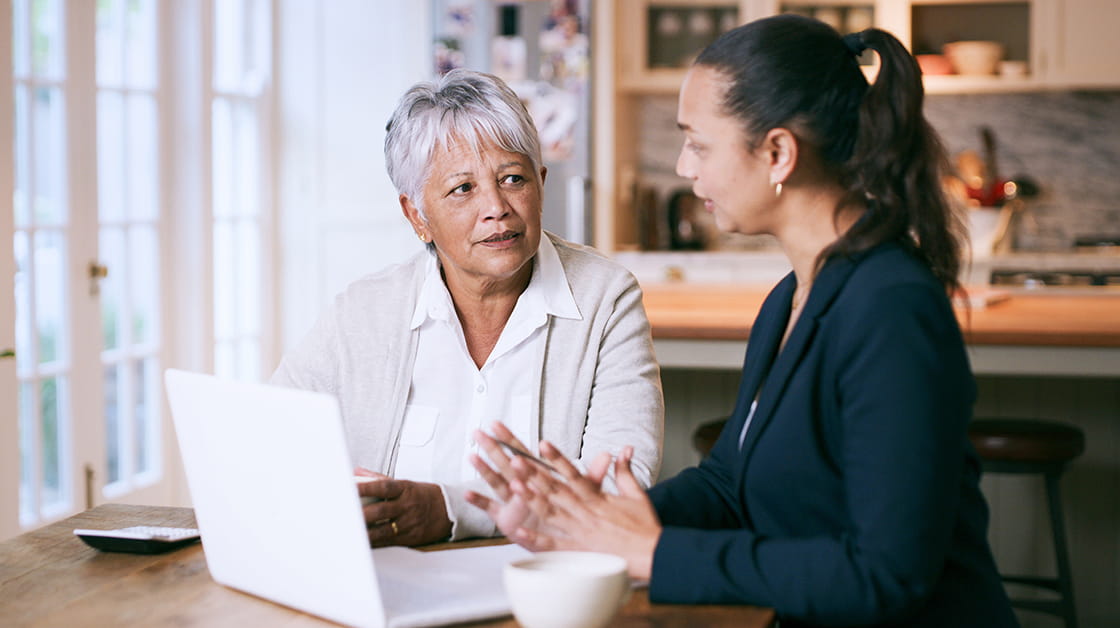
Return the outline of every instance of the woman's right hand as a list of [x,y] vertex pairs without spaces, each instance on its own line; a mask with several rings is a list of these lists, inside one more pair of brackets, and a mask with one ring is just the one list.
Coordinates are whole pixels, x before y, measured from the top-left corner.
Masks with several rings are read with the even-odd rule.
[[479,459],[475,466],[507,507],[485,498],[471,502],[486,510],[508,537],[532,551],[569,550],[597,551],[615,554],[626,558],[632,578],[646,579],[650,577],[654,550],[661,533],[661,525],[652,504],[630,470],[632,447],[625,448],[613,465],[619,494],[610,494],[603,490],[602,481],[611,466],[611,456],[604,454],[597,458],[586,473],[582,473],[554,447],[546,442],[541,442],[541,456],[552,466],[552,471],[518,456],[509,459],[498,442],[513,435],[495,428],[497,439],[478,432],[476,438],[498,469],[492,469]]
[[474,439],[487,454],[491,461],[497,466],[497,471],[476,454],[470,456],[470,462],[495,493],[496,499],[468,490],[465,496],[468,502],[484,511],[489,515],[503,535],[510,538],[519,527],[534,527],[538,523],[522,499],[514,495],[510,487],[509,480],[515,477],[509,458],[498,443],[499,440],[519,448],[525,451],[525,447],[503,423],[495,422],[492,428],[497,439],[486,434],[480,430],[475,432]]
[[[534,473],[548,474],[536,465],[527,465],[522,473],[515,470],[512,460],[500,443],[511,445],[523,451],[530,451],[503,423],[495,422],[492,427],[494,437],[477,430],[474,435],[474,439],[486,453],[494,468],[475,453],[470,459],[472,464],[493,491],[496,499],[468,490],[465,497],[470,503],[486,512],[505,536],[513,540],[518,530],[538,530],[542,528],[540,520],[529,507],[525,500],[511,490],[511,481],[529,482],[534,481]],[[592,478],[599,484],[605,476],[608,468],[609,456],[592,467],[587,477]],[[544,548],[522,543],[528,550],[538,551]]]

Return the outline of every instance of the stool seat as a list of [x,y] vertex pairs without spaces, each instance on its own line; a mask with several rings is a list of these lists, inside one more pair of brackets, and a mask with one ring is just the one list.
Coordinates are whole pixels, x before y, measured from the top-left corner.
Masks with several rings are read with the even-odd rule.
[[1057,593],[1059,598],[1047,600],[1011,597],[1012,605],[1018,608],[1049,613],[1062,618],[1067,628],[1078,628],[1072,585],[1072,570],[1069,559],[1063,519],[1059,480],[1067,465],[1084,451],[1085,439],[1082,430],[1070,424],[1047,420],[1012,418],[976,418],[968,426],[968,437],[980,458],[985,472],[1021,474],[1036,474],[1044,479],[1057,572],[1056,577],[1047,577],[1001,574],[1005,582],[1048,589]]
[[1084,450],[1085,443],[1083,431],[1072,425],[1053,421],[1029,419],[1002,418],[998,419],[976,419],[971,422],[968,430],[969,438],[980,457],[987,462],[1016,462],[1021,463],[1064,464],[1078,457]]
[[701,458],[707,457],[721,433],[728,420],[728,416],[719,419],[707,422],[696,428],[692,435],[692,444],[694,449],[700,454]]

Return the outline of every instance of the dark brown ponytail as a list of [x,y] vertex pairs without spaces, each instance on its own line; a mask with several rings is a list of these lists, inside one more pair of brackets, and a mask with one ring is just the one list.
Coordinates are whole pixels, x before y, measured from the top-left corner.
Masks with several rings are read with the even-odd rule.
[[848,191],[847,203],[866,199],[869,214],[824,252],[824,256],[855,253],[892,238],[909,244],[929,265],[935,275],[950,292],[958,289],[964,227],[946,199],[941,182],[947,166],[944,148],[923,114],[924,91],[920,70],[914,58],[892,34],[873,28],[845,38],[878,53],[880,61],[879,77],[868,88],[859,107],[859,129],[852,155],[844,166],[842,180]]
[[[950,292],[958,289],[963,227],[942,192],[941,179],[947,165],[944,148],[922,114],[924,91],[917,62],[893,35],[877,28],[843,37],[822,22],[797,15],[785,14],[751,22],[725,33],[699,55],[695,64],[719,70],[731,80],[722,104],[724,111],[742,121],[747,137],[758,142],[770,128],[785,127],[819,152],[821,159],[847,192],[837,209],[866,206],[866,215],[821,254],[819,263],[837,255],[853,255],[890,240],[902,242],[928,263],[936,277]],[[878,53],[881,62],[877,80],[869,86],[855,58],[865,47]]]

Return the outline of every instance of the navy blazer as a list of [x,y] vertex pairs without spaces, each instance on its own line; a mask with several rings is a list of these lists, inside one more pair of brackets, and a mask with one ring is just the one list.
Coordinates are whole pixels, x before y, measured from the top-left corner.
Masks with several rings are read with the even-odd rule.
[[[926,265],[901,245],[888,243],[855,257],[831,259],[821,270],[784,349],[779,352],[797,282],[791,273],[767,296],[751,332],[735,410],[711,453],[701,464],[655,486],[649,493],[664,528],[653,556],[650,601],[680,603],[745,603],[774,607],[784,627],[801,625],[1008,626],[1017,625],[986,540],[988,511],[979,489],[979,462],[965,435],[976,390],[959,326],[947,296]],[[741,449],[738,439],[757,393],[757,407]]]

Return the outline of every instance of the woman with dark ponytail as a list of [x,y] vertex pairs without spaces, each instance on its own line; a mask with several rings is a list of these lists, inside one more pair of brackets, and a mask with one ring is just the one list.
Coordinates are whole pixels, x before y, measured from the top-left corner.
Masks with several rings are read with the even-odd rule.
[[[513,438],[502,426],[477,437],[496,469],[475,460],[499,499],[520,501],[534,517],[498,523],[512,539],[534,550],[579,549],[610,552],[626,557],[633,577],[649,578],[652,602],[753,604],[774,607],[783,626],[972,626],[988,628],[1017,625],[987,543],[988,511],[979,487],[979,462],[966,437],[976,388],[950,296],[958,288],[963,228],[940,189],[945,153],[922,113],[923,88],[917,63],[894,36],[877,28],[842,37],[829,26],[808,18],[784,15],[749,23],[726,33],[701,53],[682,85],[677,120],[686,138],[676,167],[724,231],[775,236],[794,269],[770,292],[752,328],[736,406],[709,458],[645,492],[631,479],[628,451],[614,461],[598,460],[583,474],[543,441],[540,454],[565,476],[562,482],[523,460],[507,458],[495,441]],[[880,57],[878,75],[870,86],[855,58],[868,48]],[[608,470],[613,470],[618,495],[599,488]],[[486,508],[490,501],[475,495],[471,501]]]

